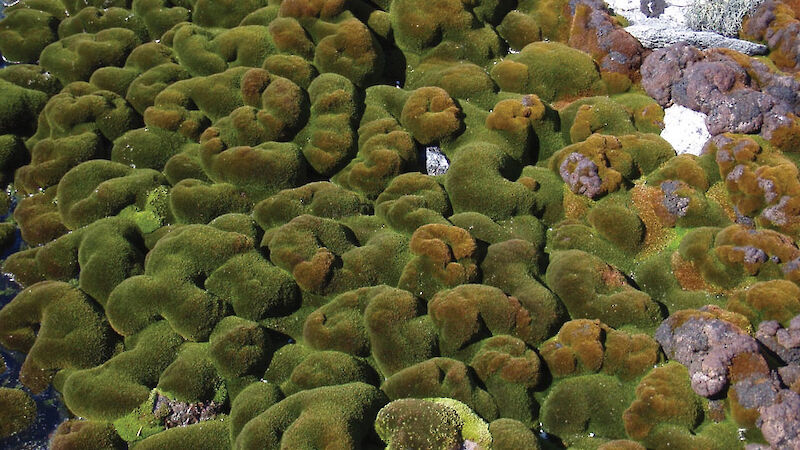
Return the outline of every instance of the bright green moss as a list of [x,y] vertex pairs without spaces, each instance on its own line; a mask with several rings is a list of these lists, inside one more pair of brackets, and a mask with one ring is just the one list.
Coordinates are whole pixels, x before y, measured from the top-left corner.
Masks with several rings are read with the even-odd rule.
[[133,169],[122,164],[101,160],[93,160],[81,164],[72,169],[61,178],[56,199],[62,219],[66,226],[73,230],[89,224],[103,217],[114,215],[130,204],[142,209],[146,209],[149,193],[167,182],[160,173],[150,169]]
[[394,229],[401,232],[412,233],[420,226],[431,223],[447,223],[444,217],[451,215],[452,209],[447,194],[439,181],[431,176],[414,173],[409,173],[396,176],[387,187],[378,197],[375,203],[376,215],[383,219]]
[[401,370],[385,380],[381,385],[381,389],[390,399],[413,398],[450,397],[465,404],[487,421],[498,418],[498,408],[493,398],[481,385],[479,381],[468,367],[462,362],[450,358],[436,357]]
[[662,315],[658,304],[651,299],[649,295],[632,287],[620,272],[597,257],[579,250],[567,250],[552,253],[546,276],[547,284],[564,303],[572,318],[597,318],[613,327],[630,324],[649,330],[661,321]]
[[260,7],[265,6],[267,2],[264,0],[246,0],[230,4],[226,2],[211,0],[199,0],[193,4],[192,15],[192,22],[204,27],[210,27],[231,28],[236,27],[243,18]]
[[418,399],[399,399],[390,403],[380,410],[376,419],[375,428],[378,434],[387,445],[387,449],[421,448],[443,450],[454,448],[458,446],[463,442],[462,433],[464,423],[455,409],[446,404],[433,401]]
[[312,351],[306,354],[300,359],[295,359],[299,355],[292,355],[290,359],[282,360],[288,355],[282,354],[282,359],[275,362],[277,366],[287,366],[280,369],[287,375],[284,379],[279,378],[279,370],[273,370],[272,364],[266,376],[273,382],[278,383],[282,392],[287,396],[295,393],[325,386],[335,386],[349,383],[360,382],[374,385],[377,381],[378,377],[374,370],[363,360],[341,352],[333,351]]
[[495,83],[484,69],[478,65],[466,62],[455,64],[448,58],[441,59],[435,58],[427,58],[415,70],[409,72],[406,82],[406,88],[411,89],[433,86],[444,89],[451,97],[468,101],[485,108],[490,108],[495,100],[495,94],[498,89]]
[[204,170],[210,179],[215,182],[229,184],[248,193],[255,202],[284,189],[296,187],[306,178],[306,164],[299,147],[292,143],[265,142],[254,147],[242,146],[225,149],[206,141],[200,148],[200,160]]
[[353,18],[344,20],[338,23],[335,32],[321,39],[317,44],[314,56],[314,63],[321,73],[336,73],[345,77],[358,86],[365,87],[378,79],[382,73],[384,65],[384,56],[380,45],[375,37],[363,23],[357,19]]
[[88,6],[83,8],[76,14],[67,17],[58,24],[58,35],[60,39],[80,33],[96,33],[103,30],[111,28],[122,28],[129,29],[135,32],[138,39],[143,42],[149,41],[147,30],[142,20],[131,11],[120,7],[112,7],[100,8],[92,6]]
[[139,229],[130,221],[119,217],[100,220],[86,227],[50,242],[46,245],[12,255],[7,261],[3,269],[15,274],[16,280],[26,286],[46,279],[53,280],[68,281],[78,278],[81,289],[90,295],[102,305],[106,303],[110,291],[118,284],[129,276],[141,273],[144,257]]
[[[385,8],[390,11],[392,28],[397,45],[405,54],[413,56],[425,53],[437,53],[483,65],[501,53],[500,39],[488,24],[474,18],[473,14],[460,2],[449,0],[439,0],[433,3],[425,3],[418,0],[405,0],[392,3],[391,8]],[[425,51],[433,48],[432,52]]]
[[417,166],[417,150],[410,133],[404,130],[394,116],[400,112],[395,106],[407,97],[405,92],[385,86],[375,86],[367,90],[366,108],[359,130],[358,154],[345,168],[333,177],[332,181],[346,188],[360,192],[373,199],[379,195],[396,176]]
[[539,386],[540,381],[544,378],[545,369],[536,353],[526,346],[525,342],[515,337],[495,333],[494,336],[483,340],[478,351],[472,358],[469,363],[494,399],[497,404],[500,416],[517,420],[529,426],[533,425],[537,417],[538,405],[531,392]]
[[127,56],[135,47],[141,43],[135,32],[124,28],[111,28],[94,33],[81,33],[70,36],[53,43],[43,49],[40,56],[40,64],[48,70],[64,84],[79,80],[87,81],[94,70],[104,66],[122,66]]
[[248,422],[242,429],[234,443],[234,449],[252,449],[268,447],[285,446],[296,448],[308,448],[319,447],[335,442],[345,448],[367,446],[371,428],[379,409],[387,403],[386,396],[375,387],[362,383],[350,383],[346,385],[321,387],[297,393],[282,400]]
[[224,183],[210,183],[196,179],[189,178],[179,181],[170,191],[169,200],[170,212],[178,223],[199,224],[204,224],[221,215],[231,213],[246,213],[252,208],[253,200],[243,191],[230,184]]
[[135,15],[141,17],[148,30],[151,39],[160,39],[162,35],[176,24],[189,20],[191,12],[189,3],[179,2],[174,3],[161,0],[138,0],[131,8]]
[[6,17],[0,21],[0,51],[5,59],[16,62],[29,63],[34,63],[39,59],[39,55],[44,48],[58,39],[56,32],[59,22],[57,18],[47,12],[25,8],[6,12]]
[[313,348],[321,350],[336,350],[363,357],[372,356],[383,375],[388,376],[404,368],[432,357],[435,353],[435,330],[426,316],[420,315],[423,309],[421,302],[408,292],[386,286],[378,286],[355,290],[337,296],[329,303],[310,314],[306,320],[303,332],[304,341]]
[[10,133],[5,135],[0,135],[0,183],[6,183],[12,179],[14,171],[19,167],[28,162],[29,156],[22,140],[17,136]]
[[0,311],[0,331],[4,347],[28,353],[20,374],[20,380],[35,393],[43,391],[57,371],[67,369],[87,369],[102,363],[113,354],[116,338],[96,304],[79,290],[66,283],[46,281],[31,286],[15,297],[13,301]]
[[253,216],[257,223],[265,230],[285,224],[294,218],[306,214],[324,218],[337,219],[349,216],[369,213],[371,209],[370,203],[357,194],[329,182],[306,183],[301,187],[283,190],[267,198],[256,204],[253,210]]
[[490,245],[481,266],[484,284],[499,288],[513,296],[534,320],[528,325],[522,339],[530,345],[536,345],[554,333],[567,316],[562,302],[542,283],[545,256],[541,250],[529,242],[515,239],[505,241]]
[[0,134],[15,133],[27,135],[32,133],[36,118],[40,110],[44,107],[47,100],[47,95],[43,92],[31,89],[26,89],[6,80],[0,80],[0,114]]
[[492,440],[487,423],[466,405],[456,400],[449,398],[434,398],[429,400],[435,403],[449,407],[455,410],[460,418],[463,422],[463,426],[461,431],[462,437],[475,443],[481,448],[490,448]]
[[493,335],[510,335],[526,341],[535,341],[537,336],[531,336],[531,325],[533,321],[529,311],[516,299],[508,296],[500,289],[489,286],[473,284],[468,284],[440,292],[428,303],[428,312],[439,334],[439,348],[442,355],[447,356],[459,355],[463,350],[468,354],[474,353],[468,347],[477,341],[487,331]]
[[161,394],[173,399],[184,402],[203,402],[213,400],[216,394],[222,387],[223,382],[216,369],[209,354],[209,343],[195,343],[187,342],[181,346],[174,360],[160,375],[157,387]]
[[534,450],[539,450],[541,447],[537,438],[533,431],[522,423],[513,419],[501,418],[493,421],[489,425],[489,429],[492,439],[492,448],[498,450],[514,450],[524,448]]
[[231,404],[230,419],[230,429],[231,441],[235,441],[244,426],[250,421],[268,409],[279,401],[284,397],[280,390],[276,385],[263,380],[252,383],[242,390],[233,400]]
[[11,83],[26,89],[31,89],[42,92],[50,96],[55,95],[62,87],[59,81],[42,67],[38,65],[26,64],[16,64],[3,68],[0,72],[0,78]]
[[321,175],[331,175],[344,167],[356,151],[357,137],[355,132],[358,119],[357,105],[359,93],[351,81],[337,74],[330,73],[320,75],[312,81],[308,88],[308,93],[311,104],[309,122],[306,126],[295,138],[295,142],[302,143],[302,152],[312,169]]
[[253,241],[246,236],[233,232],[224,232],[208,226],[196,225],[181,228],[160,239],[148,255],[143,275],[130,277],[121,283],[111,292],[106,308],[106,314],[116,331],[126,336],[138,332],[161,317],[165,318],[176,331],[189,340],[203,340],[207,338],[216,324],[227,315],[229,305],[220,298],[206,291],[203,283],[210,274],[235,255],[245,253],[253,248]]
[[298,286],[288,273],[272,265],[256,252],[249,252],[232,258],[209,275],[204,285],[210,292],[228,300],[231,304],[237,316],[253,320],[260,320],[267,317],[283,316],[295,310],[299,305],[300,298]]
[[[530,214],[536,202],[536,193],[520,178],[515,176],[522,167],[497,146],[479,142],[458,148],[445,178],[444,185],[455,213],[471,211],[478,212],[496,220],[508,219],[512,216]],[[485,192],[496,192],[493,196],[484,195]]]
[[[678,363],[672,362],[663,366],[655,368],[643,378],[636,388],[636,399],[625,411],[623,415],[626,433],[634,439],[643,440],[651,445],[657,442],[658,436],[653,442],[647,436],[660,428],[670,428],[671,424],[679,430],[669,430],[668,435],[680,430],[680,434],[690,434],[701,418],[702,410],[701,398],[691,390],[687,369]],[[652,395],[656,391],[660,395]]]
[[[572,99],[578,96],[605,94],[607,89],[590,55],[557,42],[535,42],[525,46],[519,53],[510,55],[491,69],[491,76],[503,91],[527,94],[532,93],[549,102]],[[570,64],[563,64],[568,60]]]
[[629,253],[635,253],[639,248],[644,238],[644,225],[636,213],[629,208],[615,205],[602,205],[598,204],[590,210],[587,215],[587,219],[594,229],[598,231],[601,236],[619,248]]
[[232,444],[229,440],[228,422],[221,419],[201,422],[183,427],[175,427],[150,436],[137,444],[136,448],[142,450],[157,450],[167,448],[177,448],[181,447],[208,450],[228,450]]
[[622,412],[633,398],[633,392],[615,378],[599,374],[569,378],[561,381],[551,389],[542,405],[541,420],[546,429],[566,443],[570,442],[591,433],[595,436],[612,439],[626,437],[622,416]]
[[622,105],[607,97],[588,97],[576,101],[560,111],[565,139],[573,143],[583,141],[595,132],[610,135],[625,135],[636,131],[629,111]]
[[119,419],[132,412],[149,398],[151,388],[156,385],[160,375],[173,361],[183,339],[173,332],[166,321],[158,321],[127,340],[125,350],[97,367],[72,372],[66,380],[62,390],[65,400],[73,413],[91,420],[112,421]]
[[13,435],[22,431],[29,427],[35,420],[37,408],[35,403],[28,393],[22,390],[4,387],[0,387],[0,438],[4,438]]
[[266,369],[268,360],[271,355],[272,346],[265,329],[256,323],[248,320],[233,316],[229,316],[219,322],[209,337],[209,356],[216,369],[223,377],[231,379],[248,375],[261,376]]
[[123,450],[127,448],[127,444],[123,441],[117,433],[112,424],[108,423],[87,421],[85,420],[67,420],[59,425],[51,439],[50,446],[51,450],[67,450],[76,449],[99,450],[103,449],[112,450]]

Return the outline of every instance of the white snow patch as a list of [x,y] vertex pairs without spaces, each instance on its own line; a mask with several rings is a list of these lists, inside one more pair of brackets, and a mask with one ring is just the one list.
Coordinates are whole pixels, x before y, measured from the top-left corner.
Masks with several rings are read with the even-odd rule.
[[678,154],[688,153],[699,156],[705,143],[711,138],[705,122],[707,116],[701,112],[697,112],[679,105],[674,105],[665,109],[664,121],[665,127],[660,136],[670,143]]

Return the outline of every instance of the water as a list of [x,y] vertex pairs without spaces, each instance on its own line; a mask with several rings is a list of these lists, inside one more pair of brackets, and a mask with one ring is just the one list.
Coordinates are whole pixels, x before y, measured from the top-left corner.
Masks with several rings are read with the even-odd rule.
[[[46,449],[51,434],[59,424],[68,418],[68,414],[60,399],[60,395],[51,386],[40,395],[31,395],[37,406],[37,416],[34,422],[28,429],[4,439],[0,439],[0,450],[31,450]],[[7,366],[6,371],[0,374],[0,386],[10,388],[20,388],[31,394],[29,390],[21,385],[18,378],[20,369],[25,357],[23,353],[12,351],[0,346],[0,352]],[[8,304],[19,291],[20,287],[7,274],[0,274],[0,308]],[[9,248],[5,249],[0,257],[3,260],[13,253],[19,251],[24,245],[18,229],[16,229],[14,244]],[[6,215],[0,217],[0,222],[5,221],[14,209],[15,201]]]

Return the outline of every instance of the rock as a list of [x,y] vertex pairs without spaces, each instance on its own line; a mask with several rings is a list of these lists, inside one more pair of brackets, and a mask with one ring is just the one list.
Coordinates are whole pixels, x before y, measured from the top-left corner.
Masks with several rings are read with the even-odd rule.
[[583,0],[581,4],[576,6],[568,45],[590,54],[598,63],[601,71],[621,74],[633,79],[643,60],[644,49],[638,40],[625,31],[609,13],[601,1],[599,7],[590,2]]
[[566,157],[560,166],[559,173],[561,177],[574,193],[584,195],[589,198],[593,198],[601,193],[602,189],[602,180],[599,175],[597,165],[587,157],[577,152],[573,152]]
[[651,18],[657,18],[665,12],[666,4],[665,0],[640,0],[640,10],[646,17]]
[[675,193],[680,186],[680,182],[672,180],[669,180],[661,183],[660,187],[664,195],[662,202],[662,204],[671,215],[678,217],[684,217],[687,213],[688,207],[691,199],[680,196]]
[[723,320],[700,315],[694,317],[690,316],[685,322],[679,323],[680,318],[674,315],[664,321],[655,333],[655,337],[668,357],[685,365],[689,370],[692,388],[699,396],[712,397],[721,393],[728,386],[729,378],[728,371],[732,361],[737,355],[745,353],[758,353],[757,341],[736,326]]
[[214,419],[222,410],[222,406],[213,401],[205,402],[189,403],[171,400],[167,397],[159,394],[155,402],[153,410],[154,414],[158,417],[163,417],[165,429],[181,426],[185,426],[203,421]]
[[783,389],[778,392],[774,403],[759,408],[760,417],[756,423],[760,427],[765,440],[774,448],[785,449],[800,449],[800,395],[788,389]]
[[685,43],[680,43],[656,50],[646,57],[641,67],[642,85],[648,94],[665,107],[677,104],[707,115],[705,120],[708,133],[713,136],[725,133],[761,134],[767,140],[777,139],[780,146],[780,136],[795,126],[794,115],[800,114],[800,83],[790,76],[780,74],[754,58],[743,61],[727,50],[717,49],[703,51]]
[[760,324],[756,333],[756,339],[778,356],[785,364],[800,364],[800,316],[796,316],[790,323],[789,328],[784,328],[776,321],[765,321]]
[[770,50],[766,45],[739,39],[727,37],[717,33],[705,31],[696,31],[657,24],[641,24],[629,26],[624,29],[639,40],[644,47],[652,49],[663,48],[679,42],[685,42],[696,47],[705,49],[721,47],[731,49],[749,55],[764,55]]
[[607,4],[614,12],[623,16],[629,21],[630,25],[624,29],[639,40],[642,46],[651,49],[663,48],[682,41],[700,48],[713,48],[720,47],[729,48],[747,54],[765,54],[768,50],[767,46],[749,41],[727,37],[717,33],[706,31],[700,32],[689,29],[685,17],[694,0],[608,0]]
[[670,143],[678,154],[682,154],[687,153],[699,156],[705,144],[711,136],[706,125],[707,116],[701,112],[697,112],[679,105],[673,105],[664,109],[665,113],[664,120],[665,127],[661,133],[661,137]]
[[450,163],[445,155],[441,151],[439,147],[435,146],[428,146],[425,151],[426,153],[426,166],[427,174],[431,176],[442,175],[448,171]]

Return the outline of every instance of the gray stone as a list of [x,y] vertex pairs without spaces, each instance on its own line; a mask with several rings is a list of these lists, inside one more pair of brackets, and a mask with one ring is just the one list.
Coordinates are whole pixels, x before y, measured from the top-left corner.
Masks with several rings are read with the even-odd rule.
[[646,17],[651,18],[656,18],[665,12],[666,4],[665,0],[640,0],[640,10]]
[[652,49],[667,47],[679,42],[685,42],[693,46],[703,49],[723,47],[731,49],[749,55],[762,55],[768,52],[768,46],[744,40],[724,36],[716,33],[704,31],[693,31],[650,22],[627,27],[624,29],[639,40],[644,47]]

